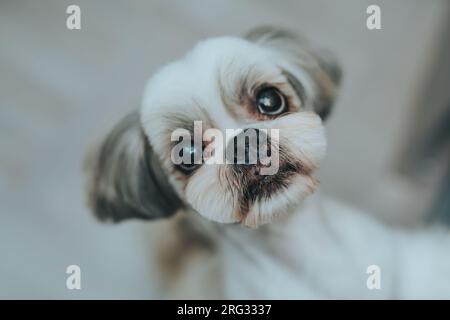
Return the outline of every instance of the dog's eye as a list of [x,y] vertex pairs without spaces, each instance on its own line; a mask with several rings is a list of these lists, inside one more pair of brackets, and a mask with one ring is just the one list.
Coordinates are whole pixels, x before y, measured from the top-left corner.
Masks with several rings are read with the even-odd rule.
[[196,149],[194,145],[192,142],[191,146],[186,147],[181,150],[179,155],[183,158],[184,154],[190,155],[190,161],[184,162],[176,166],[178,170],[185,174],[189,174],[196,170],[202,164],[196,163],[195,159],[201,156],[201,149],[200,151]]
[[285,100],[283,95],[275,88],[271,87],[263,89],[259,92],[256,98],[257,108],[261,114],[270,115],[278,115],[284,112],[286,108]]

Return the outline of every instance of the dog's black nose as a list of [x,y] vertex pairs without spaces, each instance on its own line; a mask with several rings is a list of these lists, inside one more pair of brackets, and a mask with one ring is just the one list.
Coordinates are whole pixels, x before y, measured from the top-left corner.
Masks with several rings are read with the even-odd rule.
[[268,135],[262,130],[254,128],[247,128],[233,138],[227,147],[227,159],[233,159],[233,164],[242,170],[255,172],[256,175],[259,167],[264,166],[260,161],[270,156],[270,141]]

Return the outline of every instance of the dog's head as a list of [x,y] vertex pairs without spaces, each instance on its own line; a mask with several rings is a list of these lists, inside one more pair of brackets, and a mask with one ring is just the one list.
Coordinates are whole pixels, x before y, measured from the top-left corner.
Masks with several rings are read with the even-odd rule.
[[[141,110],[125,118],[112,131],[103,144],[96,158],[90,186],[90,204],[100,218],[119,220],[131,217],[152,218],[169,216],[182,207],[190,207],[206,218],[223,223],[240,222],[247,226],[256,226],[267,223],[288,212],[316,188],[316,181],[312,175],[325,153],[326,143],[322,122],[328,115],[335,98],[341,72],[331,55],[288,32],[266,28],[259,28],[249,33],[245,38],[225,37],[206,40],[200,43],[180,60],[163,67],[150,80],[146,89]],[[226,159],[223,163],[207,161],[219,154],[224,154]],[[264,162],[260,155],[262,146],[270,161]],[[239,149],[243,150],[243,162],[236,161]],[[248,160],[253,156],[251,150],[257,150],[254,162]],[[234,151],[231,162],[228,156],[230,150]],[[264,174],[264,169],[275,168]],[[245,141],[240,145],[236,140]]]

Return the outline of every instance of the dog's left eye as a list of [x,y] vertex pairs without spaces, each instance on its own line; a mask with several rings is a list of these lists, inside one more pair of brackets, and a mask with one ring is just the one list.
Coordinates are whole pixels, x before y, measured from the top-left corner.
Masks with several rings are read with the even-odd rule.
[[258,110],[261,114],[270,115],[274,116],[283,113],[286,109],[285,98],[276,88],[270,87],[262,90],[257,94],[256,101]]
[[190,159],[187,163],[183,162],[180,164],[176,166],[178,170],[187,175],[188,175],[200,167],[201,164],[195,163],[195,158],[199,156],[201,156],[201,151],[197,150],[192,142],[191,146],[185,148],[181,150],[180,156],[183,157],[184,154],[187,154]]

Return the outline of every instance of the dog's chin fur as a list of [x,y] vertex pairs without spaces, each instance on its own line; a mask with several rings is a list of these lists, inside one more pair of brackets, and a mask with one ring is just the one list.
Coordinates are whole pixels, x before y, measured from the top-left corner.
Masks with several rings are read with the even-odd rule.
[[272,192],[271,196],[266,198],[258,199],[251,203],[247,199],[243,204],[239,199],[239,192],[233,191],[238,185],[234,186],[230,186],[228,181],[221,183],[215,179],[220,179],[220,172],[223,168],[206,168],[191,178],[186,187],[185,196],[186,200],[191,206],[195,210],[204,217],[211,220],[222,223],[235,223],[239,222],[248,227],[257,227],[261,225],[269,223],[285,215],[290,214],[293,210],[306,196],[310,195],[315,191],[317,184],[317,180],[311,175],[304,175],[301,173],[292,174],[286,183],[287,187],[280,187]]

